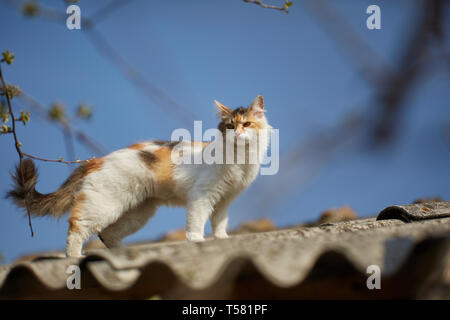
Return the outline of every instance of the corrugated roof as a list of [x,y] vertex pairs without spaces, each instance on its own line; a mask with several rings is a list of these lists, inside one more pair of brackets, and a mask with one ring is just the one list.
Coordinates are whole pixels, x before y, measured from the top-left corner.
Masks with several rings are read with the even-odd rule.
[[[0,298],[149,298],[156,295],[162,298],[191,298],[214,299],[245,298],[379,298],[450,297],[450,219],[446,217],[450,211],[450,202],[437,204],[418,204],[425,219],[404,219],[409,215],[417,215],[417,207],[409,206],[391,207],[389,215],[380,215],[378,221],[374,218],[325,224],[315,227],[296,227],[268,232],[234,235],[227,239],[212,239],[199,243],[192,243],[184,241],[140,244],[112,250],[102,249],[92,250],[82,259],[62,258],[54,254],[43,255],[34,260],[0,267]],[[66,288],[67,267],[74,264],[81,268],[81,290],[70,290]],[[367,275],[366,270],[369,265],[379,265],[382,277],[380,290],[369,290],[366,285]]]

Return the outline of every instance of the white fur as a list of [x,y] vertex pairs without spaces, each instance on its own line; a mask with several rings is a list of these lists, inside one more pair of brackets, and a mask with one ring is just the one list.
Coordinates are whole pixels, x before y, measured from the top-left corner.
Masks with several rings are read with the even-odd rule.
[[[228,219],[228,208],[232,201],[247,187],[251,184],[258,174],[260,167],[259,163],[253,164],[184,164],[176,165],[173,170],[173,178],[174,186],[171,194],[163,194],[159,192],[155,174],[142,161],[139,157],[139,150],[123,149],[114,152],[104,157],[104,164],[101,169],[86,176],[80,191],[86,195],[86,199],[82,204],[82,209],[77,221],[77,227],[75,231],[70,229],[67,240],[67,256],[81,256],[82,243],[97,232],[108,247],[118,247],[124,237],[135,232],[145,225],[148,219],[152,217],[160,205],[182,206],[187,209],[186,222],[186,238],[190,241],[204,241],[204,225],[210,217],[214,236],[218,238],[224,238],[228,237],[226,230]],[[260,131],[259,137],[263,141],[259,159],[267,151],[270,126],[264,118],[267,129]],[[153,152],[162,147],[149,142],[143,150]],[[242,139],[255,139],[255,135],[251,133],[238,137]],[[183,148],[190,148],[190,143],[182,143]]]

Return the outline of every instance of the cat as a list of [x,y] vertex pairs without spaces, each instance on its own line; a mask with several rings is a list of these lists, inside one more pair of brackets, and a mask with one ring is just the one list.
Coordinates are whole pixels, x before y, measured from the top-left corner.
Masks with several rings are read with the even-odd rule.
[[[96,233],[107,248],[119,247],[123,238],[134,233],[143,227],[161,205],[186,207],[186,240],[196,242],[204,240],[204,225],[210,217],[214,238],[227,238],[228,208],[233,200],[254,181],[259,171],[262,156],[267,151],[271,127],[266,119],[263,98],[260,94],[247,108],[240,107],[235,110],[215,101],[220,119],[218,130],[223,134],[232,132],[231,139],[226,139],[224,134],[222,141],[211,142],[165,141],[160,140],[137,143],[126,148],[115,151],[101,158],[96,158],[80,164],[56,192],[41,195],[35,188],[37,181],[37,171],[32,159],[25,159],[22,164],[23,184],[19,167],[13,177],[16,187],[6,195],[12,198],[15,204],[22,208],[28,207],[33,216],[44,216],[49,215],[60,217],[70,211],[66,250],[67,257],[81,257],[84,242]],[[256,140],[260,141],[257,149],[258,157],[256,163],[249,163],[248,158],[249,149],[245,149],[247,160],[243,163],[226,163],[202,164],[176,163],[173,160],[174,149],[180,154],[184,152],[197,152],[217,142],[221,142],[224,150],[228,146],[236,150],[239,141],[249,144]]]

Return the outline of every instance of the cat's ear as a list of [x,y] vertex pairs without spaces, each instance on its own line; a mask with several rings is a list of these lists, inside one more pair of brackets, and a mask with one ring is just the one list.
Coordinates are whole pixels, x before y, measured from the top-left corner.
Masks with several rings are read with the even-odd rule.
[[262,95],[258,95],[252,103],[249,108],[248,111],[251,115],[258,119],[261,119],[264,115],[265,110],[264,109],[264,102],[263,97]]
[[232,115],[233,110],[230,108],[222,104],[216,100],[214,100],[215,103],[217,107],[217,111],[221,118],[226,118]]

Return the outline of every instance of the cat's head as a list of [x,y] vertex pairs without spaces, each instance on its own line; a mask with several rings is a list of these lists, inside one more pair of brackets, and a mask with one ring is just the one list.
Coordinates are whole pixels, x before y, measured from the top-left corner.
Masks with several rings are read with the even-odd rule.
[[258,136],[263,130],[265,134],[270,128],[265,113],[263,95],[258,95],[249,107],[245,108],[241,107],[233,109],[224,105],[217,101],[214,102],[217,106],[218,115],[220,116],[221,121],[218,126],[219,132],[220,130],[225,137],[227,131],[234,134],[235,139],[252,140]]

